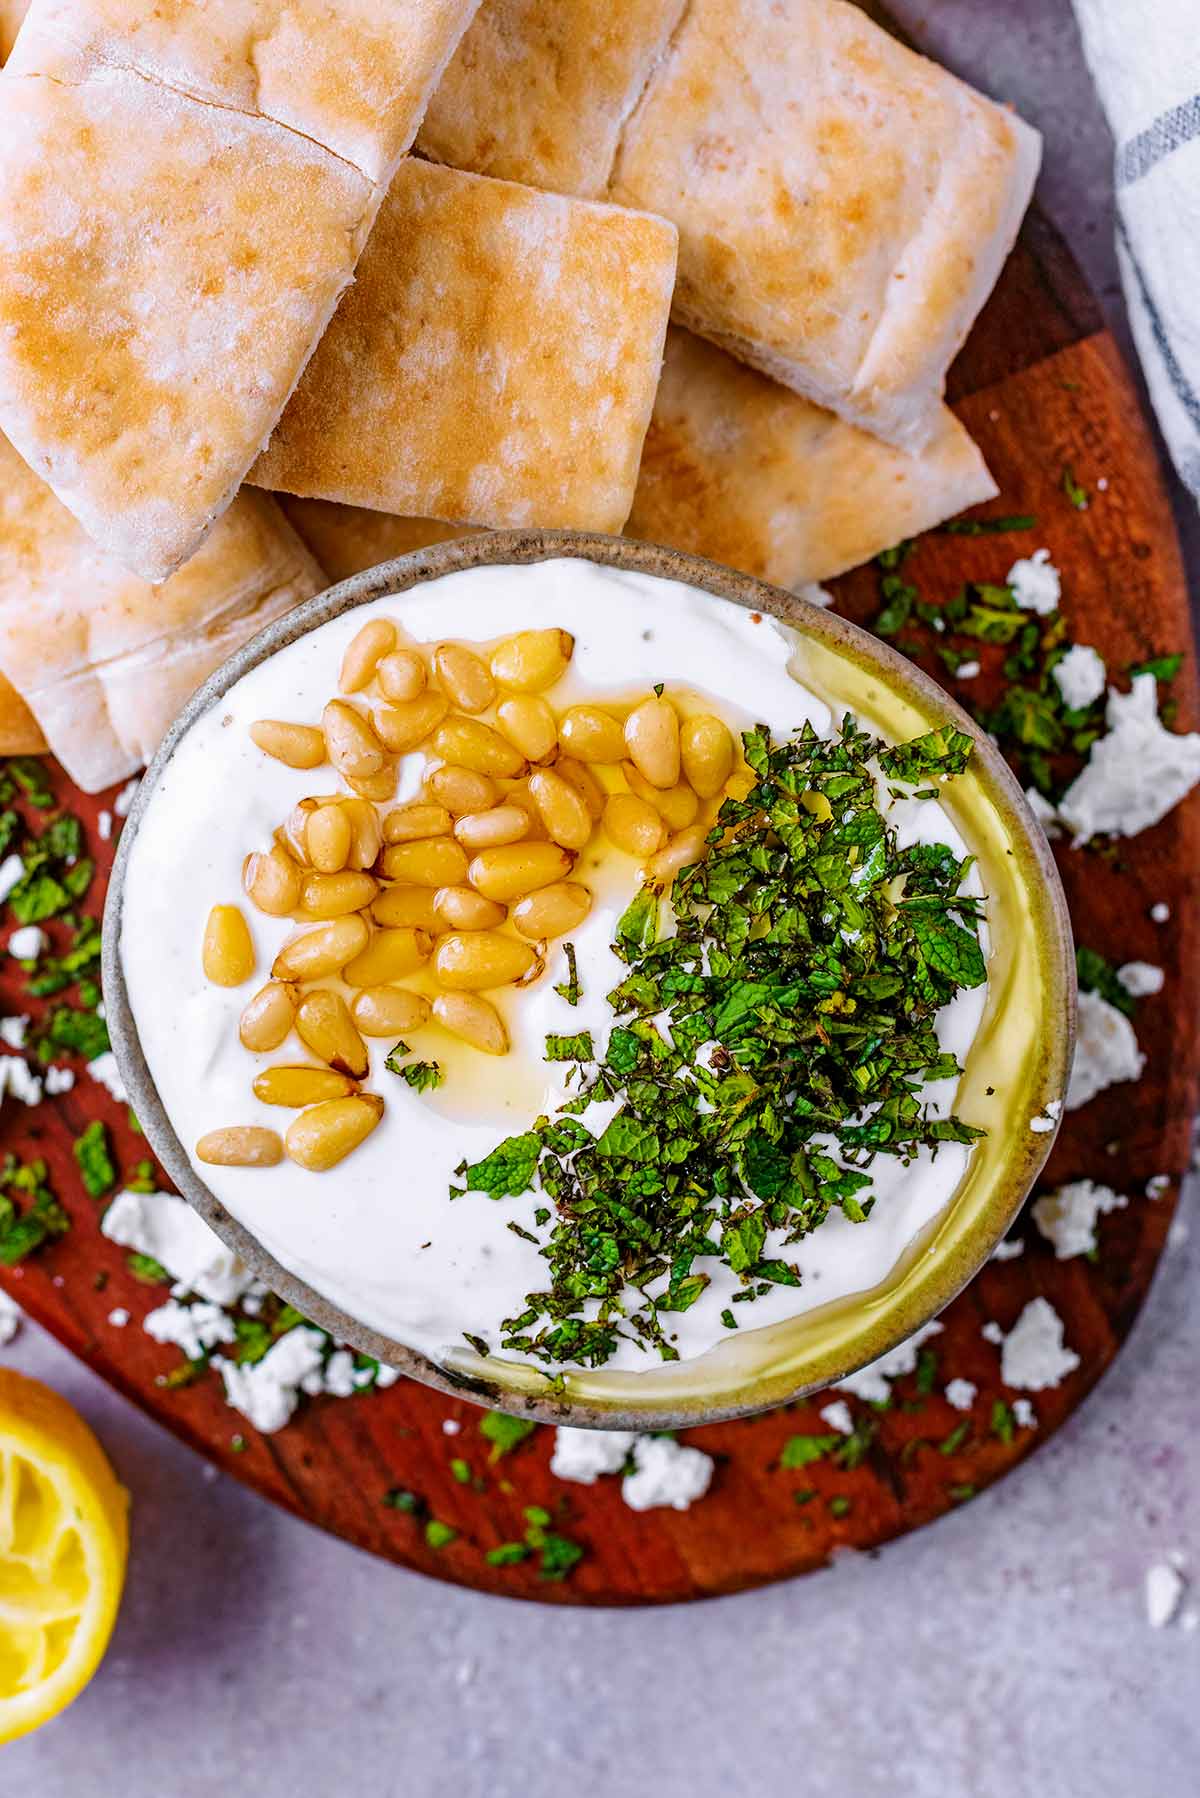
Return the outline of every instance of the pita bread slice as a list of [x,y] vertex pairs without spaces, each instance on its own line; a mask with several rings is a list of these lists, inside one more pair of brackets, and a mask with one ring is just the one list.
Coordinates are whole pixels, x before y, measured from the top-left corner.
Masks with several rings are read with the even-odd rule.
[[43,753],[47,747],[44,735],[26,704],[8,681],[0,674],[0,755],[23,755]]
[[351,288],[250,477],[259,485],[395,513],[500,526],[553,526],[618,531],[628,514],[659,372],[675,267],[675,228],[647,215],[547,194],[409,158],[399,169]]
[[476,534],[474,527],[421,518],[404,517],[350,505],[280,494],[277,501],[290,524],[334,583],[396,557],[448,540]]
[[627,535],[687,550],[790,589],[828,578],[998,492],[975,443],[945,407],[932,438],[919,456],[900,451],[779,386],[690,333],[674,327],[668,334],[665,365],[647,438]]
[[417,141],[421,152],[440,161],[489,175],[588,198],[604,198],[622,129],[681,18],[687,0],[575,0],[568,7],[545,0],[484,0],[429,104]]
[[44,27],[104,64],[127,67],[162,85],[284,125],[350,162],[373,181],[386,186],[400,157],[410,148],[428,99],[475,10],[478,0],[206,0],[202,6],[194,0],[35,0],[29,28]]
[[77,785],[94,792],[128,776],[147,761],[187,697],[215,667],[262,626],[326,584],[322,572],[267,496],[250,492],[239,496],[188,565],[162,586],[150,586],[101,553],[74,519],[12,449],[0,438],[0,670],[27,706],[50,747]]
[[6,61],[10,53],[28,8],[28,0],[0,0],[0,64]]
[[284,404],[350,275],[374,214],[376,190],[343,160],[272,123],[196,102],[128,72],[85,63],[60,48],[39,57],[42,74],[25,73],[27,26],[0,80],[0,428],[105,550],[150,581],[166,577],[191,555],[232,496]]
[[682,235],[674,317],[807,397],[901,445],[917,447],[936,431],[946,370],[995,281],[1030,197],[1041,143],[1034,130],[935,65],[909,51],[842,0],[695,0],[625,131],[609,189],[612,199],[671,217]]

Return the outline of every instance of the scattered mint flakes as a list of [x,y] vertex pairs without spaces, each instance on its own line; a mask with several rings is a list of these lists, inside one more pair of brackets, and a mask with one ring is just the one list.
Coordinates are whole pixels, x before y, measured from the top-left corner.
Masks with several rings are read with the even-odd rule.
[[434,1061],[403,1062],[401,1058],[411,1053],[409,1045],[403,1041],[398,1041],[385,1058],[385,1068],[405,1080],[408,1085],[419,1093],[435,1089],[442,1084],[444,1077],[440,1064]]
[[531,1131],[505,1140],[483,1160],[474,1164],[460,1163],[455,1173],[465,1181],[465,1190],[482,1192],[495,1199],[520,1195],[528,1189],[542,1150],[542,1140],[537,1131]]
[[1061,480],[1062,489],[1072,507],[1080,511],[1087,510],[1090,497],[1088,491],[1076,478],[1070,465],[1064,465]]
[[578,975],[575,947],[571,942],[563,945],[568,970],[566,982],[555,984],[553,990],[563,998],[572,1007],[578,1005],[582,996],[582,990]]
[[589,1061],[595,1058],[591,1031],[584,1031],[573,1035],[565,1035],[550,1033],[546,1034],[544,1058],[548,1061]]
[[41,1158],[24,1165],[8,1154],[0,1165],[0,1265],[14,1266],[52,1239],[67,1233],[71,1221],[50,1188],[46,1163]]
[[459,1533],[457,1529],[437,1517],[430,1517],[426,1522],[424,1528],[424,1538],[429,1547],[439,1552],[457,1539]]
[[480,1432],[492,1445],[489,1459],[493,1463],[514,1450],[537,1429],[536,1422],[489,1410],[480,1421]]
[[73,1143],[73,1152],[85,1189],[91,1198],[98,1199],[111,1189],[117,1179],[117,1169],[112,1157],[107,1127],[100,1121],[95,1119]]
[[1076,945],[1076,964],[1078,984],[1081,990],[1096,993],[1127,1016],[1133,1016],[1136,1010],[1136,999],[1120,981],[1115,968],[1100,952],[1082,945]]
[[824,1435],[796,1434],[790,1437],[784,1445],[780,1455],[779,1466],[783,1469],[798,1469],[819,1462],[837,1447],[841,1438],[837,1433]]

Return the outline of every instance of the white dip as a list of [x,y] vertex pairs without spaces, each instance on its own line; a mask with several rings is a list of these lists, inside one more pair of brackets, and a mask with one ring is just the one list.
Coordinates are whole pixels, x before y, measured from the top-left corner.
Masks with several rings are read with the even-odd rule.
[[[247,851],[270,847],[273,831],[300,798],[335,788],[332,770],[293,771],[254,747],[247,727],[261,717],[316,722],[335,691],[342,651],[370,616],[395,617],[417,641],[490,641],[524,628],[561,626],[576,636],[574,658],[551,698],[557,707],[590,696],[642,695],[655,681],[708,697],[734,728],[762,721],[783,738],[809,719],[822,733],[832,726],[831,708],[787,673],[793,638],[784,627],[678,583],[614,571],[573,559],[460,572],[333,620],[250,672],[186,736],[165,769],[133,846],[127,874],[121,952],[130,1000],[148,1065],[175,1130],[188,1151],[205,1132],[236,1123],[284,1129],[291,1115],[254,1099],[250,1082],[262,1066],[310,1059],[294,1037],[270,1055],[251,1056],[237,1039],[238,1015],[294,926],[256,912],[242,896],[241,869]],[[567,1069],[543,1061],[545,1034],[591,1029],[601,1044],[613,1019],[605,996],[627,972],[609,950],[616,921],[640,883],[638,864],[609,850],[598,872],[590,849],[576,872],[596,893],[587,922],[573,933],[584,999],[573,1009],[552,990],[566,972],[560,945],[552,945],[546,975],[529,990],[488,994],[507,1018],[513,1052],[497,1060],[457,1046],[435,1026],[413,1036],[413,1054],[441,1061],[447,1081],[436,1093],[419,1095],[381,1066],[391,1043],[371,1038],[369,1088],[386,1096],[385,1118],[361,1148],[330,1173],[196,1165],[208,1187],[284,1266],[362,1322],[438,1358],[463,1347],[464,1330],[499,1346],[501,1320],[522,1310],[525,1294],[548,1284],[540,1251],[505,1227],[531,1224],[536,1199],[447,1198],[457,1163],[477,1159],[571,1096],[560,1082]],[[838,1211],[799,1245],[765,1248],[799,1264],[802,1286],[780,1286],[739,1312],[742,1323],[766,1324],[882,1283],[910,1243],[950,1199],[967,1166],[968,1148],[950,1142],[908,1164],[881,1154],[870,1169],[878,1200],[867,1222],[851,1225]],[[211,906],[239,901],[254,935],[259,967],[251,982],[235,991],[209,986],[201,971],[201,940]],[[693,1308],[664,1320],[682,1358],[699,1356],[727,1335],[719,1316],[737,1287],[736,1275],[717,1262],[699,1264],[713,1282]],[[890,808],[900,842],[941,841],[963,856],[967,846],[939,803],[907,800]],[[987,994],[984,987],[959,993],[938,1018],[938,1040],[962,1060],[979,1026]],[[398,799],[414,796],[424,756],[403,759]],[[610,1367],[659,1365],[633,1343],[622,1344]],[[940,1115],[953,1111],[956,1081],[943,1081],[926,1095]]]

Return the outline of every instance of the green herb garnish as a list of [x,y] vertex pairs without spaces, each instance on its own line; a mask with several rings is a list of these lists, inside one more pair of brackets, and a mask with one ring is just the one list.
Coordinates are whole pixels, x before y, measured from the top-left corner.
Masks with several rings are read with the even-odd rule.
[[489,1458],[492,1463],[510,1453],[531,1435],[537,1427],[536,1422],[489,1410],[479,1423],[480,1432],[492,1445]]
[[578,1004],[582,995],[582,990],[577,971],[576,952],[573,943],[565,943],[563,946],[568,968],[567,980],[554,986],[553,990],[558,994],[570,1005],[574,1007]]
[[1087,510],[1089,500],[1088,490],[1079,483],[1069,465],[1064,465],[1061,480],[1062,488],[1070,504],[1077,510]]
[[73,1145],[73,1151],[86,1192],[93,1198],[100,1198],[116,1183],[117,1169],[112,1158],[107,1128],[100,1120],[90,1123]]
[[820,1461],[836,1447],[842,1438],[836,1434],[812,1435],[798,1434],[791,1436],[784,1445],[780,1455],[779,1466],[783,1469],[797,1469]]
[[67,1233],[71,1221],[50,1188],[46,1163],[40,1159],[21,1165],[9,1154],[0,1165],[0,1265],[14,1266],[52,1239]]

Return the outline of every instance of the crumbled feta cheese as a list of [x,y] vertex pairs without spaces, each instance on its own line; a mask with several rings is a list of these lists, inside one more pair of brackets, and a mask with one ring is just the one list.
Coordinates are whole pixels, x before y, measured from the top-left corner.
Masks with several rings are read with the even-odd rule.
[[1061,582],[1059,570],[1050,560],[1050,550],[1041,547],[1028,559],[1018,559],[1009,570],[1007,580],[1018,607],[1042,615],[1048,615],[1057,609],[1061,596]]
[[123,1328],[127,1326],[130,1320],[130,1313],[125,1307],[115,1307],[108,1315],[108,1323],[115,1328]]
[[20,1328],[22,1317],[21,1309],[6,1293],[0,1290],[0,1347],[9,1344],[16,1336]]
[[1152,673],[1134,676],[1129,695],[1110,690],[1107,709],[1108,732],[1092,745],[1087,762],[1059,803],[1059,814],[1072,830],[1076,847],[1098,835],[1134,836],[1160,821],[1200,780],[1200,733],[1181,735],[1164,730],[1157,713],[1157,686]]
[[1025,1428],[1037,1428],[1036,1412],[1030,1400],[1023,1397],[1019,1397],[1014,1400],[1011,1408],[1014,1420],[1018,1427]]
[[112,809],[115,816],[122,819],[127,816],[132,807],[134,799],[140,786],[140,779],[136,777],[129,781],[113,801]]
[[1056,1126],[1060,1119],[1063,1107],[1063,1102],[1059,1100],[1051,1100],[1046,1103],[1043,1112],[1034,1116],[1030,1121],[1029,1127],[1032,1132],[1039,1134],[1050,1133]]
[[634,1471],[626,1476],[622,1484],[622,1496],[626,1505],[637,1511],[666,1507],[683,1511],[707,1492],[714,1470],[713,1459],[698,1449],[683,1446],[668,1437],[642,1436],[636,1439],[633,1447]]
[[7,856],[0,864],[0,902],[5,901],[24,876],[25,871],[24,862],[20,856],[14,853]]
[[20,928],[14,931],[8,942],[8,954],[18,961],[35,961],[43,952],[49,941],[47,933],[38,926],[31,924]]
[[12,1048],[19,1050],[24,1047],[27,1036],[29,1021],[28,1015],[11,1015],[0,1018],[0,1041]]
[[1025,799],[1036,820],[1040,825],[1048,840],[1054,840],[1062,835],[1058,825],[1059,814],[1056,807],[1049,801],[1034,787],[1030,787],[1025,790]]
[[1105,692],[1107,673],[1105,662],[1093,647],[1077,644],[1071,646],[1052,670],[1052,676],[1067,707],[1073,710],[1084,709]]
[[955,678],[960,681],[971,680],[978,677],[981,671],[981,663],[975,660],[961,662],[955,672]]
[[1117,969],[1117,979],[1125,990],[1132,996],[1137,998],[1155,995],[1162,991],[1165,983],[1165,973],[1161,967],[1142,961],[1130,961]]
[[998,1345],[1002,1344],[1004,1340],[1004,1334],[1000,1325],[993,1320],[989,1320],[981,1328],[981,1334],[985,1340]]
[[635,1440],[635,1432],[586,1429],[560,1426],[556,1430],[550,1470],[557,1478],[590,1486],[602,1475],[620,1473],[631,1454]]
[[120,1074],[114,1054],[109,1050],[89,1062],[87,1068],[89,1075],[106,1089],[117,1103],[128,1104],[128,1094]]
[[998,1243],[992,1253],[990,1259],[999,1262],[1004,1262],[1018,1258],[1025,1252],[1025,1241],[1021,1238],[1010,1239],[1006,1237]]
[[942,1331],[942,1325],[934,1320],[926,1325],[905,1341],[878,1359],[836,1383],[837,1389],[850,1392],[865,1402],[886,1402],[890,1395],[889,1381],[915,1371],[919,1347],[930,1337]]
[[220,1304],[202,1300],[186,1305],[172,1299],[147,1315],[142,1325],[145,1332],[159,1343],[176,1345],[188,1360],[197,1360],[205,1353],[221,1344],[231,1344],[237,1339],[233,1319]]
[[847,1403],[843,1400],[834,1400],[820,1410],[820,1416],[830,1429],[844,1435],[852,1435],[854,1429],[853,1416]]
[[1153,1564],[1146,1572],[1144,1590],[1145,1607],[1148,1623],[1154,1628],[1164,1628],[1172,1622],[1180,1606],[1186,1587],[1182,1574],[1167,1560]]
[[98,814],[97,826],[99,838],[103,841],[107,841],[111,839],[113,832],[113,813],[108,810],[103,810]]
[[118,1193],[101,1220],[101,1232],[115,1243],[155,1258],[180,1284],[182,1291],[190,1291],[221,1306],[232,1304],[253,1284],[253,1277],[240,1260],[183,1200],[167,1193],[137,1193],[125,1190]]
[[1038,1391],[1058,1386],[1064,1377],[1080,1365],[1080,1357],[1064,1345],[1064,1324],[1053,1307],[1044,1297],[1037,1297],[1027,1303],[1012,1330],[1002,1338],[1001,1379],[1010,1388]]
[[1150,909],[1149,915],[1152,921],[1158,924],[1165,924],[1171,916],[1170,906],[1164,902],[1156,902]]
[[459,1434],[461,1430],[461,1423],[457,1420],[453,1418],[445,1418],[442,1423],[442,1430],[445,1435],[450,1436],[455,1436]]
[[945,1398],[954,1409],[965,1412],[970,1410],[977,1395],[978,1387],[970,1381],[962,1378],[954,1378],[945,1387]]
[[47,1096],[56,1096],[71,1091],[75,1084],[76,1076],[71,1069],[51,1065],[45,1071],[43,1077],[44,1091]]
[[1096,1227],[1099,1217],[1126,1207],[1129,1200],[1106,1186],[1084,1179],[1063,1186],[1053,1193],[1039,1198],[1031,1209],[1039,1232],[1054,1246],[1056,1259],[1062,1260],[1093,1251],[1097,1245]]
[[35,1075],[20,1055],[0,1057],[0,1101],[7,1092],[26,1106],[35,1106],[40,1102],[42,1095],[42,1081]]
[[1148,1180],[1145,1187],[1146,1196],[1151,1200],[1156,1200],[1169,1190],[1171,1183],[1171,1177],[1166,1174],[1157,1174]]
[[334,1397],[343,1398],[352,1396],[357,1389],[353,1352],[343,1347],[335,1350],[329,1357],[323,1368],[315,1369],[301,1380],[301,1390],[310,1395],[323,1393]]
[[289,1421],[298,1403],[302,1384],[307,1377],[320,1369],[326,1340],[324,1332],[300,1324],[280,1337],[258,1362],[242,1367],[222,1356],[215,1356],[212,1363],[219,1371],[225,1386],[226,1401],[261,1431],[273,1434]]
[[1146,1060],[1140,1051],[1132,1024],[1125,1014],[1095,992],[1080,992],[1078,996],[1078,1033],[1066,1100],[1067,1110],[1077,1110],[1111,1085],[1140,1078]]
[[382,1390],[390,1387],[399,1381],[402,1377],[401,1372],[397,1369],[386,1364],[380,1363],[375,1378],[374,1383],[376,1390]]
[[795,589],[796,596],[804,601],[820,608],[828,608],[834,604],[834,596],[825,587],[816,583],[807,583]]

